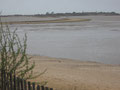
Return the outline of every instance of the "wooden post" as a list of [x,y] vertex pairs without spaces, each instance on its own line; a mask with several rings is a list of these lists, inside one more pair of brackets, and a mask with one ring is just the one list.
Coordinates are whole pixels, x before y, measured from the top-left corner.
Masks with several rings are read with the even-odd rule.
[[41,89],[44,90],[45,90],[43,85],[42,87],[41,85]]
[[53,88],[50,88],[50,90],[53,90]]
[[16,77],[15,74],[13,78],[14,84],[14,90],[18,90],[16,88]]
[[17,80],[17,90],[20,90],[20,81],[18,77]]
[[26,80],[24,80],[24,90],[27,90],[27,87]]
[[13,82],[12,77],[12,73],[10,73],[10,90],[13,90],[13,83],[12,80]]
[[32,90],[35,90],[35,83],[32,83]]
[[31,84],[32,83],[28,82],[28,90],[31,90]]
[[[40,86],[38,84],[37,86],[37,90],[40,90]],[[41,90],[42,90],[42,89],[41,88]]]
[[5,71],[1,70],[1,90],[4,90],[3,86],[4,88],[3,82],[4,84],[3,73]]
[[23,88],[23,80],[21,78],[20,81],[21,90],[23,90],[24,86]]
[[47,87],[45,87],[45,90],[49,90],[49,88]]
[[7,73],[7,74],[7,90],[11,90],[10,89],[9,87],[10,83],[9,80],[10,82],[9,73]]
[[3,71],[3,90],[6,90],[6,83],[7,85],[6,80],[6,73],[7,72]]

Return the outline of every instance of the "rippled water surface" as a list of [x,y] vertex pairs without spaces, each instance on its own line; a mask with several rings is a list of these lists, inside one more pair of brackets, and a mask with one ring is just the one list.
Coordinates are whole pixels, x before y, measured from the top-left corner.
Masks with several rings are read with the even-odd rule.
[[62,23],[47,23],[43,24],[15,25],[11,25],[12,28],[17,27],[18,29],[18,33],[21,35],[26,32],[28,37],[28,53],[31,54],[47,56],[61,58],[68,58],[81,60],[90,61],[94,61],[111,64],[120,64],[120,16],[86,16],[78,18],[87,18],[92,20],[90,21],[82,22]]

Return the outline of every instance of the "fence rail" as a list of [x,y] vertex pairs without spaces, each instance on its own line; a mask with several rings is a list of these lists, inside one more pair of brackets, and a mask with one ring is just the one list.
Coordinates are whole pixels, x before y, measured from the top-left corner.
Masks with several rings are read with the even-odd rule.
[[1,75],[0,73],[0,80],[1,78],[0,83],[0,90],[53,90],[53,88],[50,88],[38,85],[35,83],[27,81],[17,77],[14,75],[7,73],[3,70],[1,72],[0,70]]

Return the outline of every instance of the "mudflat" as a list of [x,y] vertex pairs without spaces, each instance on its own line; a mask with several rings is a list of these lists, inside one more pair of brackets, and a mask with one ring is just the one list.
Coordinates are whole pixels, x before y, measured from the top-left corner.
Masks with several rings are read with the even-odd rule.
[[36,66],[34,72],[43,72],[46,68],[47,70],[44,74],[37,78],[31,81],[33,81],[40,82],[45,81],[49,82],[46,85],[46,86],[55,88],[53,89],[56,90],[120,90],[120,65],[110,65],[96,62],[84,61],[80,61],[69,59],[53,58],[42,56],[32,56],[32,61],[34,61],[36,62]]
[[[7,19],[5,21],[3,17],[2,24],[41,24],[41,23],[65,23],[65,22],[82,22],[82,21],[90,21],[91,19],[82,19],[82,18],[54,18],[54,19],[51,19],[49,20],[49,18],[45,20],[45,19],[42,18],[42,19],[38,19],[37,21],[36,18],[34,19],[31,18],[31,20],[27,20],[27,19],[26,20],[19,20],[19,19],[16,21],[13,20],[13,21],[9,21],[9,19],[8,20]],[[43,20],[42,19],[43,19]]]

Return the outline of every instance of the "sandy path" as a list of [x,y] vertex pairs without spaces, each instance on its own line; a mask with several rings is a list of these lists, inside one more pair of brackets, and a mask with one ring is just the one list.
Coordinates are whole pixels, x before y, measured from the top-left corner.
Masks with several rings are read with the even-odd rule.
[[103,63],[89,62],[78,61],[67,59],[59,59],[46,57],[40,56],[35,56],[31,59],[35,60],[36,64],[35,72],[41,72],[45,70],[47,67],[47,69],[46,73],[38,78],[33,80],[34,81],[48,81],[47,86],[55,88],[55,90],[120,90],[120,66],[101,64]]

